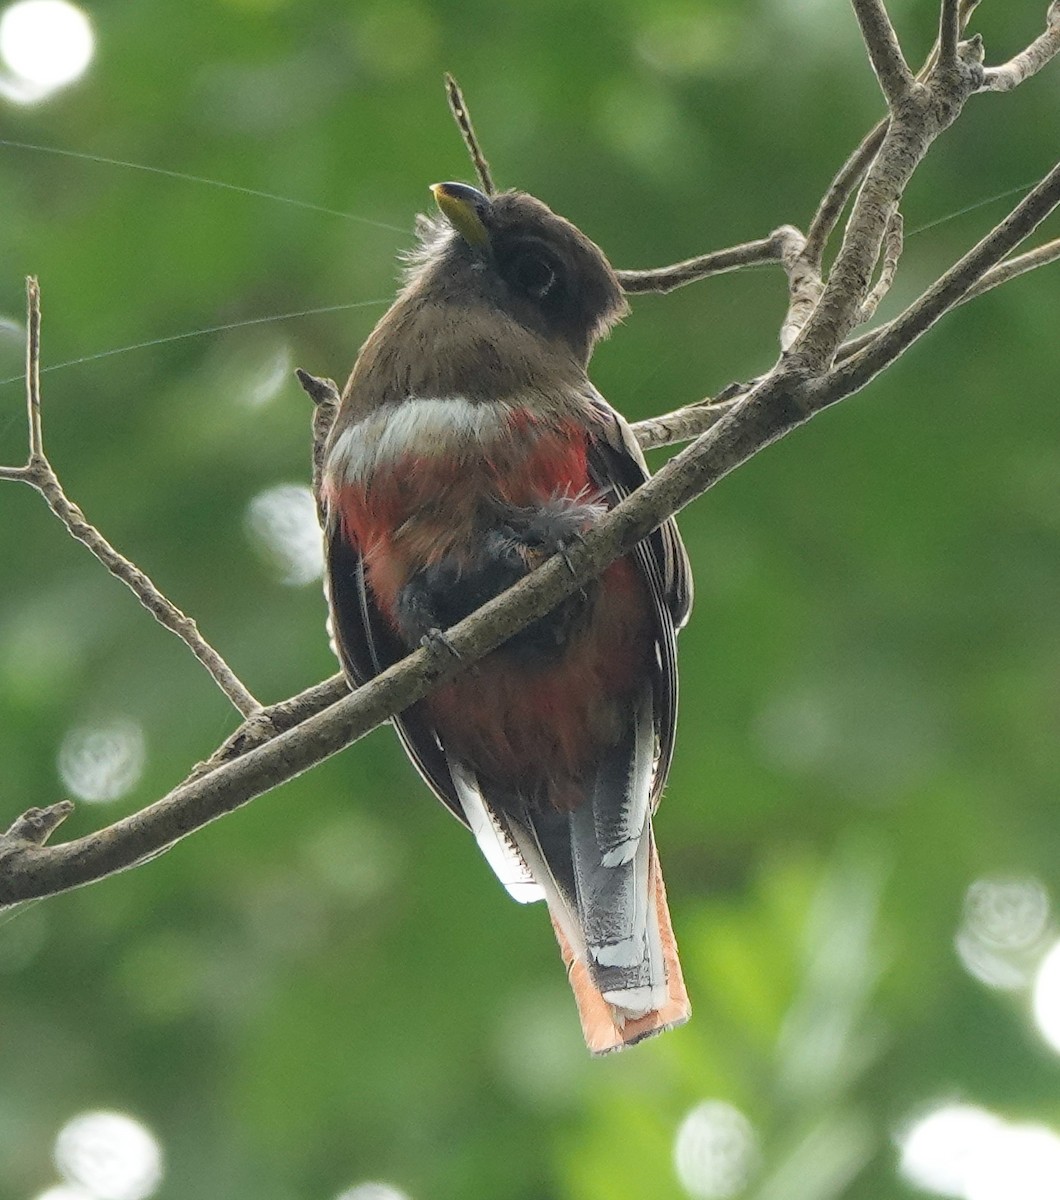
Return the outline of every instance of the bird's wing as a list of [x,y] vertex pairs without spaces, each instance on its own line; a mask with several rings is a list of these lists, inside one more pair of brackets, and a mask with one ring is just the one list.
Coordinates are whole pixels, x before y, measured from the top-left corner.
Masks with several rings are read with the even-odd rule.
[[[694,597],[690,564],[675,521],[671,517],[637,546],[631,556],[648,584],[653,610],[658,667],[653,682],[653,713],[658,749],[651,792],[651,807],[657,805],[672,759],[677,710],[676,632],[687,622]],[[588,459],[590,475],[599,491],[613,503],[621,501],[649,478],[647,465],[632,430],[622,416],[594,391],[589,397],[597,420],[595,437],[591,440]]]
[[[391,630],[375,603],[365,582],[363,560],[358,548],[345,536],[339,520],[331,515],[326,530],[327,591],[332,635],[339,658],[348,677],[359,687],[408,654],[407,649]],[[465,824],[469,824],[445,755],[422,704],[412,705],[392,721],[407,753],[427,784],[447,808]]]

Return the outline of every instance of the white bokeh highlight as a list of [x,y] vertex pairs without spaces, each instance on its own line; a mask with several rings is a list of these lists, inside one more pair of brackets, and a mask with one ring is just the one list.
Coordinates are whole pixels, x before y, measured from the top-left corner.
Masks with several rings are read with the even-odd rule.
[[683,1188],[695,1200],[723,1200],[737,1195],[745,1189],[757,1166],[758,1160],[757,1138],[750,1122],[740,1111],[728,1103],[713,1100],[700,1103],[688,1113],[678,1128],[674,1149],[674,1164],[676,1173]]
[[1044,885],[1034,877],[1011,877],[998,876],[981,878],[972,883],[966,892],[962,923],[955,937],[957,954],[966,970],[986,985],[1000,989],[1017,990],[1030,984],[1045,944],[1044,940],[1050,919],[1050,897]]
[[911,1184],[930,1192],[959,1200],[1056,1200],[1060,1195],[1060,1135],[1043,1126],[1010,1123],[980,1106],[952,1103],[942,1105],[913,1121],[900,1137],[900,1172]]
[[246,376],[241,398],[246,406],[253,409],[264,408],[280,395],[285,387],[289,385],[292,372],[291,350],[284,344],[275,348],[271,355],[265,355]]
[[405,1192],[387,1183],[371,1181],[363,1183],[342,1192],[335,1200],[411,1200]]
[[973,1169],[964,1194],[965,1200],[1056,1200],[1060,1195],[1060,1136],[1045,1127],[1037,1125],[1004,1125],[981,1147],[973,1162]]
[[984,1109],[966,1104],[946,1104],[917,1119],[899,1139],[901,1151],[900,1170],[903,1176],[916,1186],[940,1195],[959,1198],[966,1196],[966,1186],[978,1146],[994,1137],[1002,1125],[1001,1119]]
[[1035,1021],[1041,1034],[1053,1049],[1060,1054],[1060,942],[1056,942],[1043,959],[1038,969],[1034,983],[1033,996],[1033,1011]]
[[61,745],[58,758],[58,770],[65,786],[76,798],[92,803],[102,803],[117,800],[133,789],[141,779],[146,759],[146,746],[142,726],[129,718],[117,718],[106,722],[75,727],[66,734]]
[[36,103],[80,78],[87,69],[94,55],[95,39],[91,23],[83,10],[67,0],[20,0],[0,11],[0,62],[4,70],[0,78],[0,95],[17,103]]
[[302,485],[280,484],[255,495],[248,505],[245,524],[251,543],[263,558],[279,572],[281,582],[291,586],[302,586],[320,579],[323,572],[323,552],[321,532],[317,519],[315,503],[310,489]]
[[59,1131],[54,1150],[55,1163],[63,1179],[75,1189],[82,1188],[95,1200],[146,1200],[156,1192],[163,1178],[163,1156],[158,1141],[147,1127],[130,1116],[117,1112],[96,1111],[78,1114]]

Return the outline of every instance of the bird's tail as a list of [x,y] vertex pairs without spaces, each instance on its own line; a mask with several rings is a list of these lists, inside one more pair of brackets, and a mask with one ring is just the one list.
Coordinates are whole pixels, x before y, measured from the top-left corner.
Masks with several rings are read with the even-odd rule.
[[669,913],[663,879],[653,837],[648,832],[647,909],[645,915],[643,952],[639,960],[618,968],[600,964],[584,946],[584,937],[571,936],[569,913],[560,899],[559,904],[549,903],[550,915],[577,1004],[586,1044],[595,1056],[624,1048],[688,1021],[691,1011]]
[[588,1047],[596,1055],[619,1049],[685,1022],[690,1013],[643,786],[635,787],[638,769],[622,771],[631,803],[614,805],[614,782],[602,771],[589,795],[572,812],[539,807],[532,811],[511,801],[504,811],[485,802],[475,774],[457,762],[449,760],[458,796],[483,852],[511,895],[523,903],[545,898],[572,985]]

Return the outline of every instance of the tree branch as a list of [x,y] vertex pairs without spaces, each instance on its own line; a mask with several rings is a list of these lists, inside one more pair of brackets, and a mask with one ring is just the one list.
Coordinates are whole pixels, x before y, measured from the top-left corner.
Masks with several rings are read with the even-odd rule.
[[938,66],[943,69],[951,68],[956,62],[961,30],[960,9],[959,0],[942,0],[940,18],[938,41]]
[[907,99],[914,87],[914,78],[905,60],[896,34],[882,0],[851,0],[872,65],[889,106],[892,110]]
[[1001,92],[1010,91],[1041,70],[1060,50],[1060,0],[1053,0],[1047,12],[1047,28],[1031,45],[1004,65],[985,69],[981,90]]
[[1059,163],[1020,203],[1004,220],[899,316],[869,341],[867,345],[836,369],[817,389],[819,396],[828,393],[839,399],[848,394],[845,389],[852,384],[858,390],[898,357],[945,313],[956,305],[977,285],[1060,204],[1060,167]]
[[[889,118],[883,118],[867,135],[846,161],[831,183],[816,212],[807,234],[807,242],[804,255],[808,261],[820,268],[825,247],[846,204],[855,189],[859,185],[881,145],[889,124]],[[936,42],[916,77],[918,83],[928,77],[938,61],[940,44]],[[962,34],[980,0],[962,0],[959,6],[959,27]]]
[[646,419],[632,427],[640,446],[644,449],[658,448],[691,440],[699,436],[714,425],[731,410],[748,389],[736,384],[737,395],[730,398],[710,398],[658,417]]
[[870,53],[891,107],[891,117],[877,153],[858,193],[842,244],[820,300],[788,353],[809,372],[819,375],[831,363],[839,347],[859,320],[892,213],[896,210],[910,178],[936,137],[955,120],[981,82],[980,43],[963,43],[952,64],[937,63],[922,84],[909,75],[908,86],[898,83],[898,60],[908,73],[881,0],[852,0]]
[[857,324],[864,324],[872,318],[878,306],[890,289],[897,271],[904,244],[904,223],[900,212],[896,207],[892,212],[885,231],[883,246],[883,260],[879,278],[866,298],[858,314]]
[[26,380],[27,410],[30,450],[28,466],[30,470],[45,463],[44,458],[40,395],[40,346],[41,310],[39,282],[34,276],[26,279],[27,301]]
[[192,781],[208,774],[218,766],[238,758],[252,749],[270,740],[278,734],[294,728],[309,718],[324,710],[351,692],[344,675],[336,674],[294,696],[262,709],[260,713],[241,724],[213,753],[210,757],[196,766],[184,782]]
[[809,416],[797,397],[806,385],[786,371],[766,379],[698,441],[678,455],[632,496],[605,515],[565,557],[549,560],[514,587],[447,631],[447,641],[457,654],[443,646],[419,649],[359,689],[291,729],[179,786],[158,802],[100,831],[61,845],[43,848],[0,839],[0,906],[72,888],[104,877],[161,852],[195,830],[322,761],[421,698],[433,687],[455,676],[580,587],[629,550],[659,524],[753,454]]
[[261,712],[261,706],[219,654],[199,633],[196,623],[169,601],[144,572],[118,552],[86,518],[79,508],[67,497],[44,451],[42,431],[40,390],[40,292],[37,280],[31,277],[27,281],[27,404],[30,450],[28,463],[22,468],[0,467],[0,479],[27,483],[38,491],[72,537],[79,541],[117,578],[125,583],[157,621],[184,641],[239,712],[246,718]]
[[460,131],[470,156],[483,191],[488,196],[495,194],[495,188],[490,167],[482,151],[473,127],[470,114],[459,85],[453,76],[446,72],[444,77],[445,81],[447,98],[451,113]]
[[[961,296],[955,307],[960,306],[994,288],[1032,270],[1049,264],[1060,259],[1060,237],[1022,255],[1007,259],[991,269]],[[865,333],[844,343],[837,354],[836,361],[840,363],[847,361],[872,342],[882,333],[891,329],[893,321]]]
[[667,293],[691,282],[744,267],[782,261],[785,250],[793,234],[802,238],[792,226],[782,226],[774,231],[766,238],[702,255],[665,267],[642,270],[615,270],[619,282],[626,294]]

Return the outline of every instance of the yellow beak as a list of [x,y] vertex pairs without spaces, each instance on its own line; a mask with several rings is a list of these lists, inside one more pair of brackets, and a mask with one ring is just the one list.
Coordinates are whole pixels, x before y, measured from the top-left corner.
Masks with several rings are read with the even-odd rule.
[[430,189],[442,213],[468,243],[475,246],[485,244],[488,240],[488,231],[483,219],[488,214],[491,204],[488,196],[468,185],[450,182],[432,184]]

